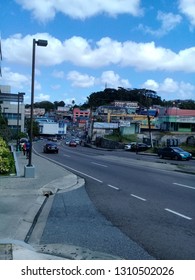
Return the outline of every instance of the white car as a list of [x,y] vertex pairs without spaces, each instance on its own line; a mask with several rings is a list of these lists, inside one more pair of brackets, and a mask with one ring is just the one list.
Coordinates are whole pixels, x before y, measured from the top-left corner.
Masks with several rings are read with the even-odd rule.
[[72,139],[66,139],[65,142],[66,145],[69,145],[71,140]]
[[136,142],[133,142],[125,144],[124,149],[124,150],[129,151],[127,150],[131,150],[132,145],[136,145]]

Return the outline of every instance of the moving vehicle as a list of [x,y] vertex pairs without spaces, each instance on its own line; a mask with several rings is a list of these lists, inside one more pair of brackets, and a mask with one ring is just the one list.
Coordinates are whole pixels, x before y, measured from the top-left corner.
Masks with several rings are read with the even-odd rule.
[[188,160],[192,158],[192,154],[188,152],[183,150],[182,148],[178,147],[167,147],[160,149],[158,152],[158,156],[161,158],[169,158],[177,160]]
[[74,139],[73,139],[79,146],[80,143],[80,138],[76,138]]
[[46,153],[58,153],[59,149],[57,145],[54,143],[46,143],[43,148],[43,152]]
[[68,145],[69,145],[69,144],[71,140],[72,139],[67,139],[69,138],[65,139],[65,144]]
[[76,147],[77,145],[77,143],[73,140],[71,140],[69,144],[70,147]]

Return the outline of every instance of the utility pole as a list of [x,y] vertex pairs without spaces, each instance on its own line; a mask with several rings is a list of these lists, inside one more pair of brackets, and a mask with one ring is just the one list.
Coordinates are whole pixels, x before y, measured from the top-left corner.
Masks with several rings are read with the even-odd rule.
[[148,126],[149,132],[149,136],[151,147],[153,147],[152,133],[151,130],[151,124],[149,112],[148,96],[149,94],[152,95],[156,93],[156,92],[151,90],[143,89],[143,93],[146,99],[147,114]]

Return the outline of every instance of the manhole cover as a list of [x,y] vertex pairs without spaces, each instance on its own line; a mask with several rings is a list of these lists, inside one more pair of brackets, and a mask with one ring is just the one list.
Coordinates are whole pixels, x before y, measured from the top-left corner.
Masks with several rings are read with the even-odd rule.
[[0,260],[11,260],[13,259],[12,254],[12,244],[0,244]]

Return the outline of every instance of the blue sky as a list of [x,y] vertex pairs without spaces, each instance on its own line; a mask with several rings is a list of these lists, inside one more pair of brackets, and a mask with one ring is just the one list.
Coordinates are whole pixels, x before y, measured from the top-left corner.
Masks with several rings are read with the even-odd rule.
[[0,27],[2,54],[3,58],[1,65],[2,76],[0,80],[0,85],[11,85],[11,93],[25,92],[25,103],[30,103],[31,89],[32,45],[33,39],[41,39],[48,40],[48,47],[36,47],[35,102],[46,100],[51,101],[64,101],[67,105],[74,100],[76,104],[83,104],[91,93],[104,90],[105,86],[112,88],[122,87],[127,88],[144,88],[155,90],[162,100],[185,99],[195,99],[195,0],[78,0],[0,0]]

